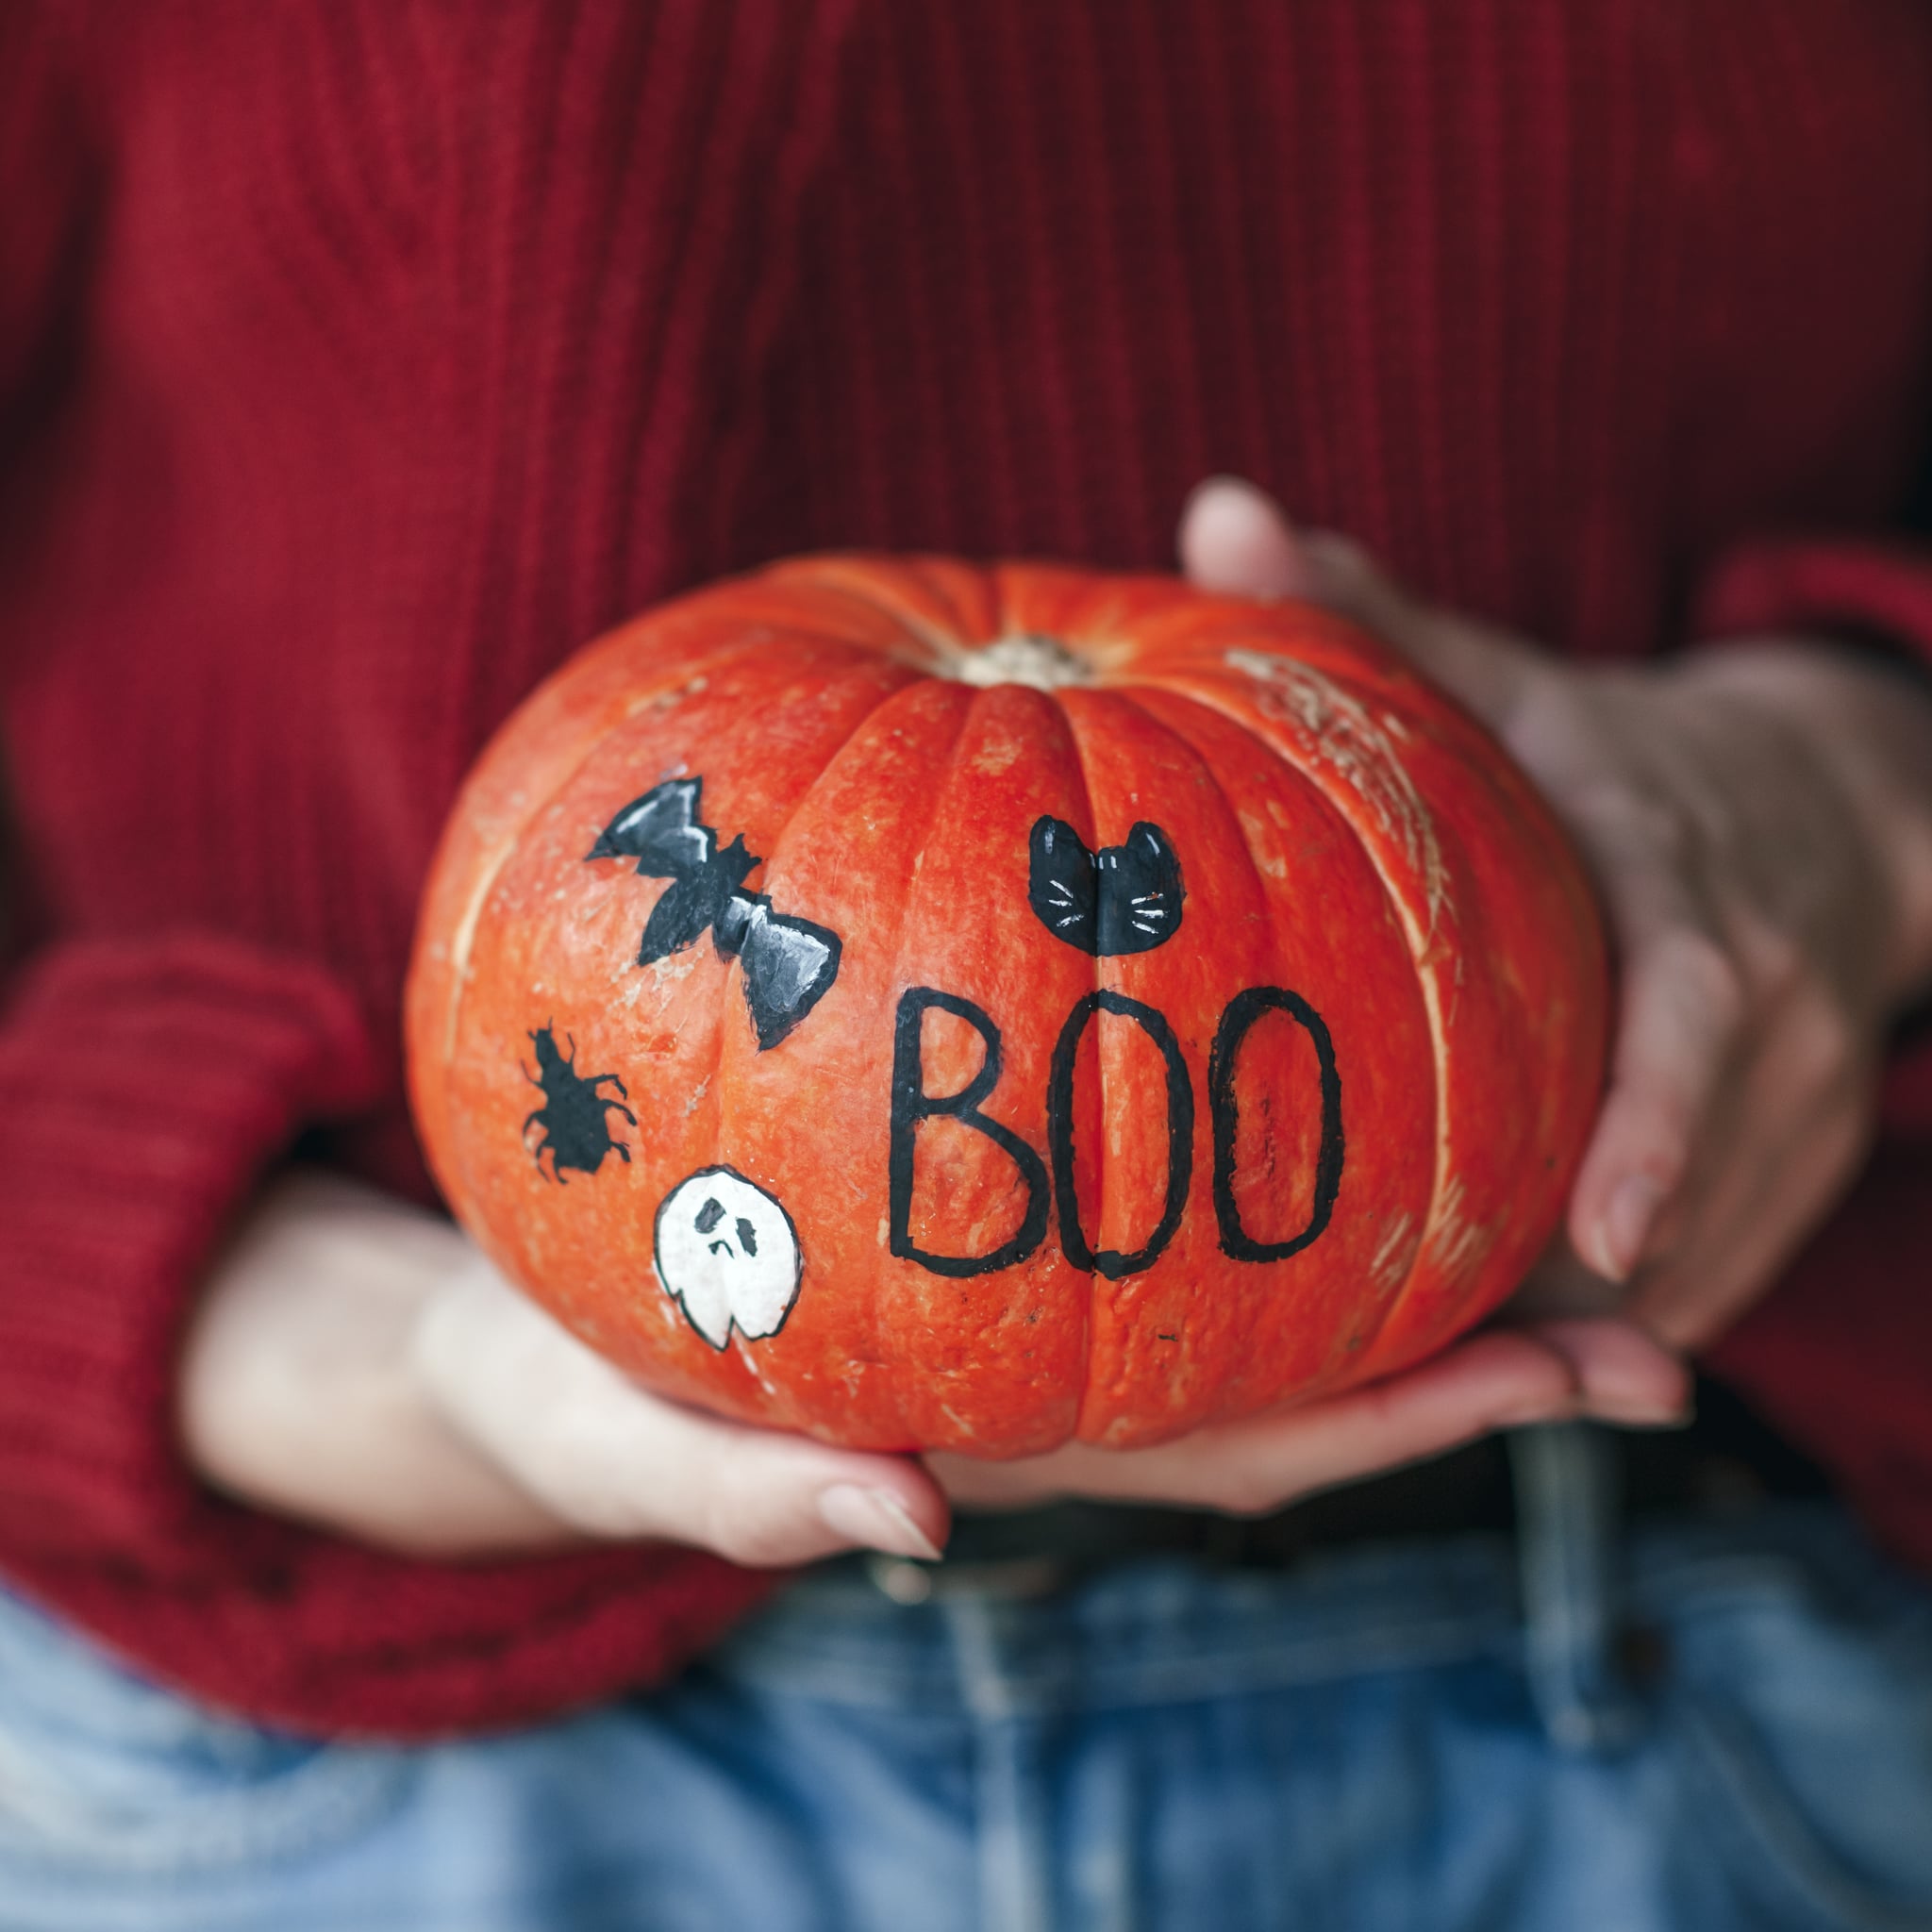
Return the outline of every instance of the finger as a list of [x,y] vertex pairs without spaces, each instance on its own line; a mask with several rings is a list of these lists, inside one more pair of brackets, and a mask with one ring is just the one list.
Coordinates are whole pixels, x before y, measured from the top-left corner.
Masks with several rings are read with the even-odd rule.
[[1726,1083],[1741,1075],[1739,1056],[1747,1018],[1747,991],[1740,971],[1690,894],[1681,859],[1638,827],[1599,821],[1585,829],[1624,966],[1609,1089],[1573,1191],[1568,1225],[1576,1249],[1593,1269],[1613,1281],[1626,1281],[1649,1247],[1660,1214],[1683,1183],[1694,1151],[1724,1096]]
[[1773,1120],[1783,1131],[1740,1141],[1713,1180],[1682,1240],[1640,1276],[1629,1303],[1629,1314],[1674,1348],[1705,1347],[1735,1321],[1790,1259],[1855,1174],[1874,1130],[1874,1110],[1869,1081],[1849,1074],[1820,1101],[1782,1110],[1763,1104],[1744,1108],[1747,1117]]
[[989,1466],[949,1457],[929,1458],[931,1466],[959,1501],[1006,1507],[1069,1494],[1210,1507],[1241,1514],[1263,1513],[1307,1493],[1434,1456],[1500,1428],[1575,1414],[1579,1386],[1568,1356],[1527,1333],[1493,1331],[1467,1340],[1423,1365],[1381,1383],[1296,1409],[1200,1431],[1174,1443],[1141,1451],[1112,1452],[1078,1445],[1025,1461]]
[[1295,527],[1275,499],[1243,478],[1215,475],[1194,488],[1184,508],[1177,543],[1185,573],[1199,588],[1224,594],[1266,598],[1296,597],[1318,602],[1400,644],[1417,629],[1420,610],[1362,547],[1333,532]]
[[560,1519],[589,1535],[615,1539],[659,1538],[699,1546],[754,1566],[790,1565],[858,1546],[930,1559],[944,1542],[950,1520],[942,1491],[912,1458],[847,1450],[710,1416],[648,1394],[518,1292],[481,1260],[439,1294],[415,1332],[416,1369],[451,1422],[491,1460]]
[[1474,625],[1456,621],[1414,597],[1363,546],[1336,532],[1294,526],[1273,499],[1242,479],[1215,476],[1196,488],[1183,513],[1179,548],[1187,575],[1203,589],[1253,597],[1294,597],[1316,603],[1381,638],[1498,729],[1504,729],[1539,670],[1530,652]]
[[1575,1377],[1581,1411],[1598,1420],[1634,1426],[1660,1426],[1686,1419],[1692,1391],[1690,1370],[1671,1348],[1628,1319],[1565,1318],[1540,1321],[1530,1325],[1535,1337],[1565,1357]]
[[1430,629],[1444,620],[1414,597],[1369,549],[1352,539],[1331,530],[1300,531],[1299,543],[1306,586],[1302,594],[1377,633],[1412,655],[1431,649]]
[[1199,588],[1221,594],[1264,599],[1311,595],[1311,580],[1297,535],[1277,503],[1259,489],[1237,477],[1216,476],[1197,485],[1184,507],[1177,544],[1185,574]]

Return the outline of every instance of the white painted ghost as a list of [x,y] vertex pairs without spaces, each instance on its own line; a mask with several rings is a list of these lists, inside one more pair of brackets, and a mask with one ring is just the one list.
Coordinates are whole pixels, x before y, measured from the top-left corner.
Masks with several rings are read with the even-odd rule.
[[655,1271],[665,1291],[677,1301],[687,1320],[715,1349],[724,1350],[734,1324],[747,1339],[760,1339],[779,1332],[796,1297],[802,1274],[802,1257],[791,1219],[777,1199],[728,1167],[699,1170],[675,1188],[660,1205],[655,1224]]

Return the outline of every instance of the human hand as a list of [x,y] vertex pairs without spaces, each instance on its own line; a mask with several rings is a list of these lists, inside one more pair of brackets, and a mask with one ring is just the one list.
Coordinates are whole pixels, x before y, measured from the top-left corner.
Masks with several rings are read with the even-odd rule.
[[[1303,1495],[1432,1456],[1500,1428],[1583,1414],[1625,1424],[1657,1424],[1676,1419],[1685,1405],[1688,1378],[1676,1358],[1641,1329],[1587,1297],[1551,1298],[1541,1312],[1518,1307],[1513,1325],[1486,1327],[1404,1374],[1314,1403],[1208,1429],[1151,1449],[1116,1453],[1077,1445],[1022,1461],[992,1465],[948,1455],[928,1458],[957,1501],[979,1507],[1018,1507],[1070,1495],[1193,1505],[1242,1514],[1271,1510]],[[1296,538],[1273,504],[1244,487],[1229,484],[1205,489],[1191,505],[1180,536],[1190,575],[1206,588],[1244,595],[1301,594],[1338,604],[1380,629],[1382,610],[1361,610],[1340,595],[1341,578],[1317,575],[1319,542]],[[1522,648],[1483,641],[1455,665],[1466,698],[1475,690],[1492,722],[1504,712],[1505,674],[1513,691]],[[1397,644],[1407,641],[1406,625],[1391,634]]]
[[1496,1427],[1586,1411],[1639,1421],[1664,1421],[1683,1401],[1682,1373],[1669,1357],[1617,1322],[1573,1322],[1474,1337],[1405,1376],[1283,1416],[1252,1419],[1158,1448],[1120,1454],[1080,1447],[1008,1465],[853,1452],[696,1412],[645,1392],[517,1292],[449,1223],[335,1176],[296,1170],[268,1191],[217,1263],[187,1335],[180,1391],[181,1430],[191,1460],[211,1483],[241,1500],[408,1555],[457,1559],[608,1540],[662,1540],[691,1544],[752,1565],[793,1564],[858,1546],[929,1557],[947,1538],[947,1491],[972,1505],[1007,1505],[1075,1492],[1250,1511],[1453,1446]]
[[1622,1306],[1674,1346],[1706,1343],[1759,1295],[1851,1181],[1870,1139],[1887,1021],[1932,972],[1932,703],[1903,681],[1825,644],[1771,639],[1640,669],[1566,667],[1496,627],[1428,608],[1394,583],[1357,546],[1327,533],[1295,533],[1274,503],[1243,484],[1216,480],[1196,492],[1182,525],[1182,552],[1198,582],[1240,594],[1307,597],[1352,617],[1393,644],[1480,715],[1531,774],[1574,837],[1601,889],[1621,974],[1621,1007],[1607,1094],[1572,1194],[1567,1224],[1573,1252],[1542,1269],[1529,1306]]
[[336,1176],[297,1170],[268,1191],[216,1264],[187,1337],[179,1395],[181,1433],[192,1462],[215,1486],[249,1503],[411,1556],[459,1558],[562,1546],[586,1540],[663,1540],[698,1546],[752,1566],[791,1565],[858,1546],[930,1557],[947,1534],[947,1506],[935,1481],[910,1457],[858,1453],[701,1413],[648,1394],[511,1288],[458,1229],[437,1217]]
[[1122,1452],[1075,1443],[1034,1458],[987,1463],[949,1454],[926,1458],[955,1501],[974,1508],[1015,1508],[1074,1497],[1199,1507],[1237,1515],[1265,1515],[1298,1499],[1442,1454],[1498,1430],[1583,1416],[1640,1426],[1657,1426],[1679,1420],[1688,1397],[1688,1376],[1677,1359],[1637,1327],[1615,1318],[1554,1318],[1469,1335],[1427,1361],[1381,1381],[1300,1407],[1204,1428],[1167,1444]]
[[1122,1454],[1077,1446],[1007,1465],[858,1454],[709,1417],[647,1394],[521,1297],[447,1224],[340,1182],[295,1176],[268,1198],[218,1270],[190,1338],[182,1420],[191,1453],[209,1478],[245,1499],[415,1554],[458,1557],[592,1538],[658,1538],[696,1544],[749,1563],[792,1563],[857,1545],[925,1556],[946,1536],[947,1492],[971,1505],[1011,1505],[1070,1494],[1151,1500],[1249,1513],[1453,1447],[1497,1428],[1584,1413],[1628,1423],[1663,1423],[1681,1411],[1687,1384],[1680,1363],[1624,1322],[1552,1319],[1470,1337],[1406,1374],[1300,1408],[1201,1431],[1179,1442]]

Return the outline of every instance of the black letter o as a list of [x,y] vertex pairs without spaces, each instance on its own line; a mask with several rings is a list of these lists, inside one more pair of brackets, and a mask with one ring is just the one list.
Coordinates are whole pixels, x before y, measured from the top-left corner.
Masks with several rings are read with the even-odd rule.
[[[1223,1251],[1234,1259],[1259,1262],[1287,1258],[1313,1242],[1327,1226],[1341,1184],[1345,1151],[1341,1110],[1341,1084],[1331,1037],[1320,1015],[1298,994],[1282,988],[1264,986],[1247,989],[1231,999],[1219,1023],[1210,1058],[1209,1099],[1213,1143],[1212,1194]],[[1245,1231],[1233,1192],[1238,1121],[1235,1077],[1240,1049],[1253,1024],[1271,1009],[1286,1012],[1304,1028],[1314,1047],[1318,1060],[1322,1115],[1311,1214],[1307,1225],[1291,1239],[1278,1242],[1258,1242]]]
[[[1053,1057],[1048,1093],[1049,1143],[1062,1246],[1070,1262],[1113,1280],[1151,1266],[1173,1239],[1186,1207],[1191,1177],[1194,1100],[1190,1076],[1176,1039],[1165,1018],[1154,1008],[1110,991],[1095,991],[1082,997],[1072,1009],[1060,1034]],[[1163,1213],[1148,1243],[1134,1254],[1091,1249],[1081,1229],[1074,1164],[1073,1099],[1075,1058],[1089,1019],[1097,1011],[1110,1012],[1139,1024],[1162,1053],[1166,1073],[1169,1172]]]

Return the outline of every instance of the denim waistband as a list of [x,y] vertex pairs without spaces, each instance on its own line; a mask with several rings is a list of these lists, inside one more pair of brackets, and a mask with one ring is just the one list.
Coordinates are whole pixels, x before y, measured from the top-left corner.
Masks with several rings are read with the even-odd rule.
[[1607,1500],[1590,1496],[1574,1467],[1542,1471],[1543,1494],[1515,1537],[1484,1535],[1346,1547],[1277,1572],[1225,1569],[1166,1555],[1112,1565],[1041,1598],[966,1589],[910,1604],[893,1601],[855,1558],[803,1578],[714,1653],[707,1667],[774,1690],[833,1702],[991,1716],[1119,1707],[1253,1691],[1488,1657],[1526,1672],[1554,1738],[1582,1747],[1615,1734],[1618,1694],[1608,1652],[1621,1635],[1693,1594],[1778,1589],[1824,1574],[1853,1591],[1875,1561],[1855,1528],[1831,1504],[1783,1501],[1756,1507],[1740,1519],[1647,1523],[1624,1530],[1604,1521]]
[[976,1715],[1129,1706],[1216,1694],[1231,1686],[1265,1689],[1430,1659],[1451,1661],[1507,1642],[1514,1621],[1509,1544],[1502,1538],[1424,1548],[1352,1551],[1282,1575],[1212,1569],[1182,1557],[1123,1561],[1045,1599],[969,1591],[946,1593],[922,1605],[896,1604],[869,1579],[862,1565],[840,1563],[798,1584],[713,1655],[711,1667],[777,1688],[858,1706],[970,1709]]

